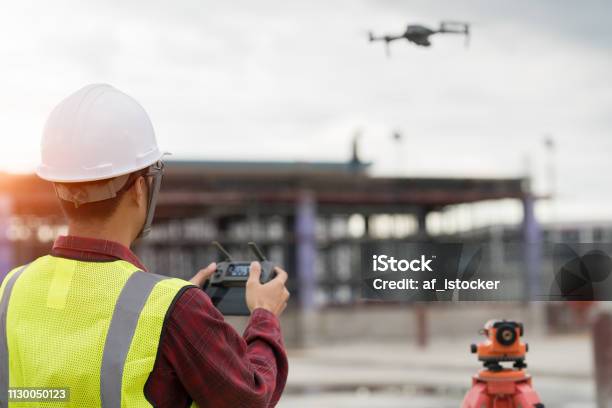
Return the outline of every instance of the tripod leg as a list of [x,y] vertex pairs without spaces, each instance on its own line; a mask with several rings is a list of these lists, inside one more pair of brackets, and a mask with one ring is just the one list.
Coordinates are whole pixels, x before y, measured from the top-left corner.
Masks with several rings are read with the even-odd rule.
[[536,391],[532,388],[530,384],[526,383],[522,384],[518,384],[516,393],[514,397],[514,406],[531,407],[540,408],[544,408],[544,404],[542,404],[540,399]]
[[461,408],[481,408],[485,407],[487,408],[491,407],[491,401],[490,397],[487,393],[487,389],[486,385],[480,382],[474,382],[471,389],[467,392],[462,403]]

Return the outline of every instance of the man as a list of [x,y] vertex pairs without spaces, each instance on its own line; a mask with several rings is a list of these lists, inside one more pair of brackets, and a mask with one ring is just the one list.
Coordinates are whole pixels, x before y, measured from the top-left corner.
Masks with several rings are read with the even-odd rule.
[[69,402],[58,403],[54,406],[85,407],[186,407],[193,403],[200,407],[254,408],[275,406],[285,386],[288,368],[278,317],[285,309],[289,295],[285,285],[287,273],[277,267],[275,279],[265,284],[259,282],[260,264],[252,263],[245,298],[252,315],[242,337],[227,323],[200,287],[216,269],[214,263],[199,271],[190,282],[149,273],[128,247],[150,230],[163,167],[151,123],[145,111],[134,99],[108,85],[89,85],[60,102],[50,116],[43,132],[41,163],[36,174],[53,183],[68,222],[68,235],[57,238],[50,254],[9,272],[0,288],[0,407],[7,407],[9,398],[15,402],[20,387],[69,389]]

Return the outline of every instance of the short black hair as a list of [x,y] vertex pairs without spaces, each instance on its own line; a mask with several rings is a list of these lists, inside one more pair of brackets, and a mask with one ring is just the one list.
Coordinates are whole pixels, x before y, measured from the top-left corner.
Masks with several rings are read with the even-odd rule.
[[[117,192],[115,197],[100,201],[86,203],[82,204],[77,207],[74,203],[66,200],[60,199],[60,205],[65,216],[71,221],[102,220],[108,218],[114,214],[118,207],[125,192],[129,190],[138,178],[146,173],[146,169],[131,173],[123,187]],[[86,188],[90,186],[107,182],[107,179],[102,181],[76,183],[71,183],[71,186],[78,188]]]

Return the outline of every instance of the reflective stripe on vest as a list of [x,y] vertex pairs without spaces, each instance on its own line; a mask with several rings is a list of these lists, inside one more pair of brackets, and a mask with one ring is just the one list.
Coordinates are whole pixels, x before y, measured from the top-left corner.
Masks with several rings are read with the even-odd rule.
[[134,273],[129,277],[118,298],[107,334],[102,357],[102,363],[100,375],[100,389],[102,408],[110,408],[121,407],[122,383],[123,371],[129,348],[141,313],[144,305],[155,285],[160,281],[169,278],[139,271]]
[[6,277],[0,300],[0,408],[8,407],[8,387],[69,388],[70,400],[66,407],[86,406],[108,408],[133,407],[151,407],[144,394],[144,385],[154,366],[165,316],[181,289],[194,285],[182,280],[140,271],[126,261],[100,262],[84,262],[48,256],[38,259],[28,266],[14,270]]
[[15,282],[28,265],[25,265],[9,277],[7,275],[7,282],[0,301],[0,407],[8,407],[9,368],[7,339],[6,326],[6,316],[8,308],[8,302]]

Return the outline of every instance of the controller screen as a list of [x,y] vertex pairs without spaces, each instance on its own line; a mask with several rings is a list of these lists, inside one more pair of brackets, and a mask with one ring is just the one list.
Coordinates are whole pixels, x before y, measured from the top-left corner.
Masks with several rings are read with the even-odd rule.
[[233,277],[248,277],[249,273],[249,265],[247,264],[230,264],[228,268],[228,270],[227,275]]

